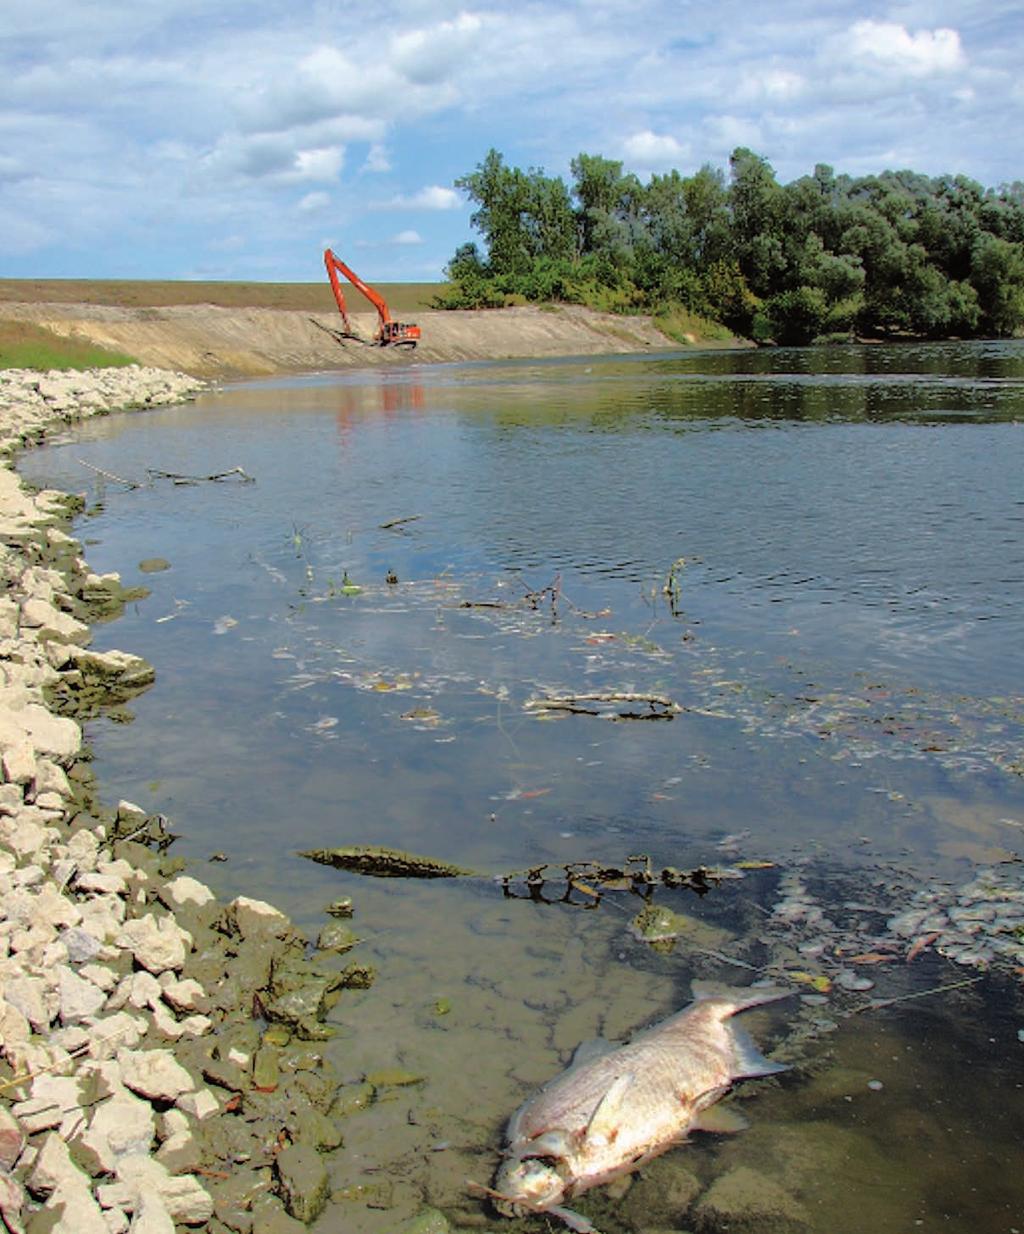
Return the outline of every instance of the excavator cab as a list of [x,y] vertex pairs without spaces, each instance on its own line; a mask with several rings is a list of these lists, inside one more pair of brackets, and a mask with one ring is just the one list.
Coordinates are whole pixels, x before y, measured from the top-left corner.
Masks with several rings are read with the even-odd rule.
[[378,327],[369,345],[382,347],[391,346],[414,348],[419,341],[421,332],[418,325],[394,321],[382,296],[362,280],[328,248],[324,254],[324,261],[333,292],[344,326],[344,331],[330,331],[340,342],[349,339],[366,343],[352,328],[348,315],[344,296],[338,275],[342,274],[372,303],[378,314]]

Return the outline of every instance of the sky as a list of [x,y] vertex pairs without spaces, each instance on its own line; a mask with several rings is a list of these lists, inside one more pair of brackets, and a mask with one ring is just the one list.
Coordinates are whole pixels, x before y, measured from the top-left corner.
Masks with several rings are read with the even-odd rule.
[[368,281],[434,281],[461,242],[474,239],[471,204],[453,185],[496,147],[510,165],[568,177],[570,161],[581,152],[617,159],[643,179],[675,168],[688,175],[706,163],[726,170],[732,149],[744,145],[770,161],[782,183],[811,172],[818,162],[855,176],[904,167],[931,175],[962,172],[990,188],[1024,178],[1023,0],[914,0],[886,5],[863,0],[774,0],[773,4],[712,0],[468,0],[464,7],[441,0],[102,0],[0,0],[0,277],[212,279],[315,281],[323,277],[322,250],[329,245]]

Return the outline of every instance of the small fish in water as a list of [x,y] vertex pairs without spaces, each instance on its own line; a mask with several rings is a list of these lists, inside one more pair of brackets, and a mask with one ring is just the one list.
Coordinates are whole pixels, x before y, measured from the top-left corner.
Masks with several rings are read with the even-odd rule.
[[543,1212],[557,1217],[579,1234],[597,1234],[588,1220],[561,1205],[562,1201],[631,1171],[685,1139],[688,1130],[737,1131],[747,1126],[742,1117],[727,1109],[710,1110],[738,1079],[779,1073],[787,1068],[765,1058],[746,1034],[728,1022],[736,1013],[791,995],[775,986],[715,991],[695,981],[693,1004],[617,1049],[605,1041],[580,1049],[571,1066],[525,1103],[512,1117],[507,1129],[508,1143],[492,1189],[486,1188],[501,1215],[514,1217]]

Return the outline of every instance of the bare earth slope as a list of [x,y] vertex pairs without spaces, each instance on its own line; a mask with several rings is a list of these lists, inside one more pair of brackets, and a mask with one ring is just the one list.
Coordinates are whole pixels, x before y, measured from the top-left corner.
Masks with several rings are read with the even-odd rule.
[[[478,311],[421,310],[401,317],[418,322],[423,332],[417,350],[369,347],[353,340],[341,344],[313,322],[335,330],[341,323],[336,313],[196,304],[159,307],[131,307],[80,303],[0,303],[0,317],[37,323],[61,336],[86,340],[130,355],[144,365],[180,370],[205,378],[258,377],[291,372],[366,366],[667,350],[677,346],[647,318],[614,316],[572,306],[519,307]],[[376,323],[375,314],[352,314],[353,325],[363,338],[371,339]]]

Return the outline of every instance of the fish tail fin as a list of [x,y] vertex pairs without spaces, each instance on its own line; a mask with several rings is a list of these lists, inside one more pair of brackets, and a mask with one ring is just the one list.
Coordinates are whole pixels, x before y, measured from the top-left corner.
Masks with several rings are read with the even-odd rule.
[[694,1001],[698,1002],[714,999],[726,1001],[733,1006],[729,1014],[737,1014],[745,1010],[791,996],[795,991],[768,985],[739,988],[726,986],[713,982],[695,979],[691,984]]
[[789,1066],[767,1059],[745,1029],[731,1024],[729,1030],[732,1038],[735,1068],[733,1078],[750,1078],[777,1074],[789,1070]]

